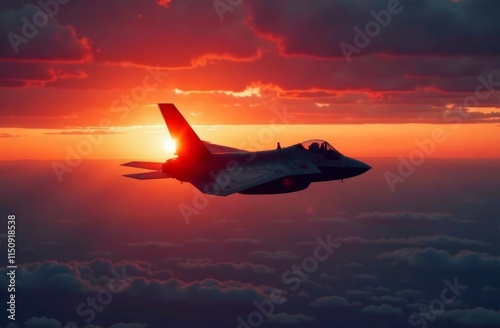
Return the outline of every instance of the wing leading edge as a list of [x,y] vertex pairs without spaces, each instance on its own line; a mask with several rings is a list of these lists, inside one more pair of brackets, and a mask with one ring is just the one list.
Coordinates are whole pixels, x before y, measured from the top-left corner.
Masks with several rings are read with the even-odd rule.
[[173,178],[172,177],[166,174],[161,171],[153,171],[155,172],[138,173],[132,174],[128,174],[123,176],[127,177],[140,180],[143,180],[160,179]]

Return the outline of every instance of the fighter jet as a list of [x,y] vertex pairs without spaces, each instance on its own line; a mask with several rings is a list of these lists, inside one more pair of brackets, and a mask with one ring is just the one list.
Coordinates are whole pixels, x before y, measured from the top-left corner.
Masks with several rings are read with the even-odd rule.
[[154,179],[173,178],[183,182],[189,182],[203,193],[222,196],[227,196],[235,193],[246,194],[277,194],[294,192],[306,189],[311,183],[316,182],[345,179],[357,176],[368,171],[371,167],[363,162],[343,155],[327,142],[323,140],[312,140],[281,148],[278,142],[277,149],[252,152],[211,143],[201,140],[174,105],[175,104],[158,104],[171,136],[175,140],[177,147],[177,157],[169,159],[164,163],[154,162],[141,162],[135,161],[122,164],[124,166],[152,170],[151,172],[123,175],[127,177],[141,180]]

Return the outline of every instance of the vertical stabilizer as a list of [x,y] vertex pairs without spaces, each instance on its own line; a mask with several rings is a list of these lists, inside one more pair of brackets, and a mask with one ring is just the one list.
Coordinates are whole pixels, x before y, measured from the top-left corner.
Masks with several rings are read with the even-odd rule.
[[171,136],[175,141],[177,148],[177,154],[180,159],[186,160],[201,161],[210,159],[213,156],[205,145],[196,134],[175,106],[174,104],[159,104],[159,107],[168,128]]

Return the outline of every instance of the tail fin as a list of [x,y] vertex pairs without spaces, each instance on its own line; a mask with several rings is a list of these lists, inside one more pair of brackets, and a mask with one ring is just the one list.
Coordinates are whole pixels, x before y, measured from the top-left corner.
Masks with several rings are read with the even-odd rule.
[[185,159],[197,161],[207,160],[213,156],[208,149],[192,129],[191,127],[177,109],[174,104],[159,104],[159,107],[170,133],[171,137],[175,140],[177,147],[177,152],[179,159]]

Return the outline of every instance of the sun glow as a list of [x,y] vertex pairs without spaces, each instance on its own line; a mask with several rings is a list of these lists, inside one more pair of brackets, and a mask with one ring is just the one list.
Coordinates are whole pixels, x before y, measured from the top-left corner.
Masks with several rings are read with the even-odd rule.
[[164,143],[164,147],[167,152],[170,153],[176,153],[177,146],[175,140],[170,138],[167,138]]

